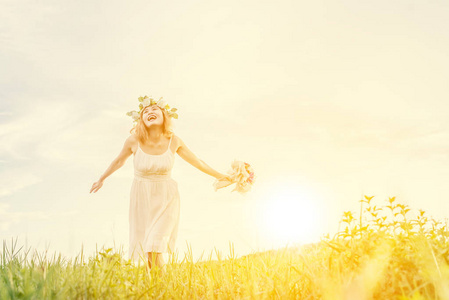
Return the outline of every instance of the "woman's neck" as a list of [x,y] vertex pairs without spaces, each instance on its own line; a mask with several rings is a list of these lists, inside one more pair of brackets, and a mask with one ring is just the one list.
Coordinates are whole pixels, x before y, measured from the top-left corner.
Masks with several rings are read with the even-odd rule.
[[161,127],[160,126],[154,127],[156,126],[152,126],[152,127],[147,129],[148,134],[150,142],[160,142],[164,135]]

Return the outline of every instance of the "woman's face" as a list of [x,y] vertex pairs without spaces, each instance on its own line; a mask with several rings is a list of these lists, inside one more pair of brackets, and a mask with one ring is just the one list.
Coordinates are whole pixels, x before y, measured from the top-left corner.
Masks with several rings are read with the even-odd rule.
[[158,105],[152,105],[145,108],[144,109],[142,115],[142,121],[144,122],[145,126],[149,127],[155,125],[163,125],[164,117],[162,112]]

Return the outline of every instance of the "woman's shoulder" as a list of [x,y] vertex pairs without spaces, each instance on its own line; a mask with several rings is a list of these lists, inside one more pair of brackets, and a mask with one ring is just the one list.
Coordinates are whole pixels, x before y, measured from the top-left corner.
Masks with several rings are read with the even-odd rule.
[[131,146],[135,145],[135,143],[136,145],[138,141],[138,137],[134,134],[132,134],[128,136],[125,142],[126,143],[130,145]]
[[172,141],[178,144],[179,144],[183,142],[181,138],[177,135],[176,136],[173,132],[172,137]]
[[181,138],[173,133],[172,138],[172,144],[176,145],[173,147],[177,150],[174,151],[177,152],[184,143]]

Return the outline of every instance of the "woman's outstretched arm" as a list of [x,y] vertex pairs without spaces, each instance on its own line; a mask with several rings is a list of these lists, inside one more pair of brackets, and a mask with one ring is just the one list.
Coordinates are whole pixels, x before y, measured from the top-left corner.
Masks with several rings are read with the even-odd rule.
[[203,161],[196,156],[185,144],[177,135],[179,146],[177,150],[178,155],[191,165],[203,172],[218,179],[225,177],[229,176],[228,175],[220,173],[208,165]]
[[99,180],[93,184],[90,193],[98,191],[102,186],[105,179],[113,173],[124,165],[128,157],[132,155],[132,148],[133,144],[135,141],[135,137],[131,136],[129,136],[126,140],[122,149],[118,156],[112,161],[110,165],[105,172],[101,175]]

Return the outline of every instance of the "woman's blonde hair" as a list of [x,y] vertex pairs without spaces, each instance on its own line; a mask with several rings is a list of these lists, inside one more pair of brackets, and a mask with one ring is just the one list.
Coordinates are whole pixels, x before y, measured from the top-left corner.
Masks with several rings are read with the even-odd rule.
[[[145,107],[141,110],[140,115],[140,117],[136,124],[130,131],[131,134],[135,134],[138,139],[140,143],[144,143],[149,139],[150,135],[144,124],[142,114],[146,107]],[[163,117],[163,123],[162,128],[164,136],[168,138],[172,137],[174,133],[172,128],[173,126],[172,121],[165,109],[163,109],[158,106],[161,111],[162,111]]]

